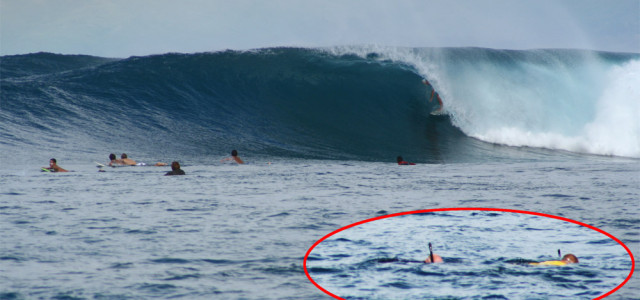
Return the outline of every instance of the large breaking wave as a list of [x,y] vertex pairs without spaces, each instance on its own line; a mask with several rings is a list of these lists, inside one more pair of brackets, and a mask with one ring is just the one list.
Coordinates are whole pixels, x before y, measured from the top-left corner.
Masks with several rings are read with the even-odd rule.
[[[101,153],[124,148],[153,154],[206,156],[223,154],[233,147],[252,155],[328,159],[393,160],[397,154],[414,161],[447,162],[486,160],[548,154],[547,149],[602,155],[640,157],[640,55],[607,53],[573,50],[543,50],[517,51],[470,48],[430,49],[351,47],[324,49],[281,48],[190,54],[169,54],[123,59],[112,59],[84,56],[67,56],[44,53],[1,57],[0,143],[9,149],[44,148],[50,150]],[[448,117],[429,115],[438,105],[428,101],[431,88],[422,84],[422,78],[428,78],[443,100]]]

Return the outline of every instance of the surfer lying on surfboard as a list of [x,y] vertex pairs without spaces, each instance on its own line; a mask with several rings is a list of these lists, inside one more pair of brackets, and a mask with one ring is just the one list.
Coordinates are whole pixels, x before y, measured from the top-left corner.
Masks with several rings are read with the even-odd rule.
[[415,165],[415,163],[404,161],[403,157],[398,155],[397,160],[398,165]]
[[431,93],[430,97],[429,102],[433,102],[432,101],[435,95],[439,105],[439,108],[433,111],[432,113],[436,113],[438,114],[442,112],[443,108],[443,103],[439,95],[432,86],[427,79],[423,79],[422,83],[430,87],[431,87]]
[[[110,166],[121,166],[134,165],[137,163],[136,162],[130,159],[128,159],[126,154],[124,153],[121,155],[122,159],[116,159],[116,155],[112,153],[109,156],[110,162],[107,164]],[[125,160],[126,158],[126,162]]]
[[68,171],[57,165],[57,161],[55,158],[51,158],[49,162],[49,168],[43,167],[42,169],[43,171],[56,172],[68,172]]
[[[109,156],[110,161],[108,165],[113,167],[118,166],[145,166],[148,164],[144,163],[139,163],[131,159],[129,159],[126,153],[121,154],[121,159],[116,159],[116,155],[112,153]],[[155,166],[167,166],[167,164],[165,163],[159,162],[155,164],[153,165]],[[102,164],[98,164],[98,167],[104,166]]]
[[122,153],[121,155],[121,159],[120,160],[122,164],[132,166],[136,165],[137,163],[136,161],[129,158],[128,157],[126,153]]

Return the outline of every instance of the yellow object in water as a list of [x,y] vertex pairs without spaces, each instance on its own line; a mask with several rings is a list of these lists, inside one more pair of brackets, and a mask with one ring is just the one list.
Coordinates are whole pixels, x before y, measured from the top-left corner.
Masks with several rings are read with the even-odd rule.
[[567,263],[563,261],[543,261],[545,262],[534,263],[530,263],[530,265],[545,265],[562,266],[567,265]]

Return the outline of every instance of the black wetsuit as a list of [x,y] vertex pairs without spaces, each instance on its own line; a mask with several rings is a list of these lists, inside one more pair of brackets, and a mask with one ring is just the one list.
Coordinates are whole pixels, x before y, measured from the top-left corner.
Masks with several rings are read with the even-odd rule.
[[181,169],[177,169],[166,173],[165,176],[176,175],[185,175],[185,172]]

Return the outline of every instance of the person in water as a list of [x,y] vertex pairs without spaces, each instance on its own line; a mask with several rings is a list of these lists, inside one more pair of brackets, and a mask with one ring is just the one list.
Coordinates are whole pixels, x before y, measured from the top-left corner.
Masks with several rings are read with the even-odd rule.
[[[442,263],[444,262],[442,258],[437,254],[434,253],[433,256],[434,263]],[[431,260],[431,256],[429,257],[427,257],[424,262],[427,263],[432,263]]]
[[166,173],[165,176],[180,175],[185,175],[185,173],[181,168],[179,162],[175,161],[173,161],[171,165],[172,171]]
[[110,163],[109,161],[108,165],[110,166],[121,165],[125,165],[123,161],[117,158],[115,154],[111,153],[109,156]]
[[[112,154],[109,155],[110,162],[107,164],[110,166],[120,165],[121,166],[144,165],[147,165],[144,163],[137,163],[137,162],[133,160],[128,158],[126,152],[121,155],[122,159],[116,159],[116,155],[112,153]],[[162,162],[158,162],[153,165],[156,166],[167,166],[167,163]]]
[[439,95],[431,85],[427,79],[423,79],[423,84],[424,84],[431,87],[431,93],[430,97],[429,102],[432,102],[435,94],[435,96],[440,107],[433,112],[441,112],[443,109],[443,103]]
[[440,256],[434,253],[433,252],[431,243],[428,244],[430,254],[429,257],[426,258],[424,262],[427,263],[443,263],[444,261]]
[[399,165],[415,165],[415,163],[408,162],[403,160],[402,156],[398,156],[397,159],[398,166]]
[[42,169],[47,169],[52,172],[68,172],[67,170],[57,165],[57,161],[55,158],[51,158],[49,162],[49,166],[48,168],[44,168]]
[[115,154],[111,153],[109,156],[109,161],[108,165],[111,166],[116,165],[114,164],[119,164]]
[[571,254],[567,254],[563,256],[561,260],[556,260],[539,262],[535,263],[528,263],[531,265],[546,265],[565,266],[563,265],[578,263],[578,259],[575,255]]
[[237,150],[232,150],[231,153],[231,157],[228,157],[221,160],[221,162],[228,161],[232,160],[239,164],[244,164],[243,160],[240,158],[239,158]]
[[134,166],[138,163],[136,161],[129,158],[128,157],[126,153],[122,153],[121,156],[121,161],[120,159],[121,164],[130,166]]

